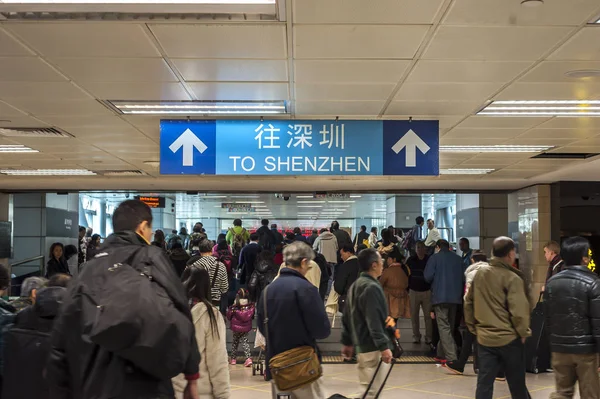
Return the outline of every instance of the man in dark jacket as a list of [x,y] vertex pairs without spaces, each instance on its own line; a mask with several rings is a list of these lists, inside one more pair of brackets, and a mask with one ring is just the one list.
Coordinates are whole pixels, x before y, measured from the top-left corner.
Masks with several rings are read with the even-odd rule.
[[[50,335],[55,318],[58,314],[66,289],[62,287],[49,287],[38,290],[36,297],[35,304],[27,307],[17,314],[13,326],[3,334],[6,346],[5,359],[3,397],[15,399],[44,398],[49,397],[48,384],[43,374],[50,350]],[[27,373],[22,372],[27,369]]]
[[169,252],[169,257],[171,261],[178,276],[182,275],[186,267],[187,263],[190,259],[190,255],[186,252],[181,243],[177,242],[172,245],[172,249]]
[[413,337],[413,343],[421,343],[420,316],[420,311],[422,309],[426,332],[425,339],[425,343],[429,345],[432,341],[433,327],[432,319],[430,315],[432,310],[431,297],[431,287],[424,277],[425,269],[429,258],[426,253],[426,248],[423,241],[418,241],[415,246],[416,254],[408,258],[407,265],[410,271],[409,282],[409,291]]
[[465,277],[464,273],[466,268],[460,256],[449,250],[449,245],[448,241],[442,239],[437,241],[436,246],[436,253],[429,258],[424,274],[425,281],[432,285],[432,304],[435,314],[439,332],[441,345],[438,345],[438,357],[444,356],[449,363],[457,360],[457,352],[456,343],[454,337],[454,331],[458,307],[462,305],[465,282]]
[[[555,241],[549,241],[544,247],[544,257],[548,263],[548,267],[546,277],[546,282],[552,277],[557,274],[564,270],[565,266],[560,254],[560,245]],[[542,292],[545,288],[545,285],[542,289]]]
[[388,334],[385,329],[388,307],[383,290],[378,280],[383,271],[383,261],[380,254],[373,248],[362,250],[358,257],[361,273],[348,294],[347,308],[342,319],[342,356],[346,359],[350,359],[355,349],[358,360],[359,380],[361,384],[366,386],[373,377],[380,361],[383,361],[375,380],[366,396],[373,399],[384,381],[392,360],[392,344]]
[[[85,314],[96,309],[80,308],[79,291],[82,283],[93,284],[87,276],[96,277],[98,267],[112,267],[101,263],[107,259],[122,259],[118,263],[127,263],[132,266],[145,265],[152,274],[153,282],[161,287],[171,303],[173,312],[180,312],[190,324],[184,327],[190,335],[189,344],[171,347],[167,355],[177,359],[186,358],[185,365],[179,372],[185,374],[188,384],[184,393],[184,399],[198,399],[198,389],[196,381],[199,377],[200,356],[187,299],[180,281],[164,251],[150,244],[152,233],[152,213],[150,208],[141,201],[129,200],[119,205],[113,214],[113,226],[115,233],[106,239],[101,252],[79,276],[77,282],[69,287],[59,316],[55,321],[52,336],[52,348],[47,367],[47,379],[50,385],[50,397],[54,399],[80,398],[151,399],[174,398],[171,378],[159,378],[142,371],[143,364],[135,364],[91,341],[83,330],[83,321],[91,318],[94,314]],[[138,360],[143,357],[143,353],[135,352],[128,355]],[[181,322],[177,328],[183,328]],[[157,349],[147,348],[152,351]]]
[[[4,339],[5,341],[4,333],[5,327],[13,323],[15,317],[16,309],[9,303],[1,298],[0,299],[0,392],[2,391],[3,381],[3,377],[2,372],[4,368],[4,346],[5,348]],[[7,292],[8,288],[10,285],[11,279],[7,267],[0,263],[0,297],[4,296]]]
[[240,283],[245,284],[249,281],[251,276],[255,269],[256,260],[262,249],[259,243],[259,237],[258,233],[252,233],[250,236],[250,240],[249,244],[245,246],[242,250],[240,254],[239,263],[239,267],[241,271],[240,276]]
[[275,244],[275,248],[278,245],[283,243],[284,242],[284,238],[282,234],[278,231],[277,226],[278,228],[277,224],[272,224],[271,227],[271,231],[273,235]]
[[275,236],[269,228],[269,220],[265,219],[261,220],[261,226],[256,232],[259,236],[259,244],[263,250],[267,250],[274,251],[277,244]]
[[364,241],[369,239],[369,233],[367,233],[367,227],[363,224],[360,228],[360,232],[355,236],[354,243],[354,247],[355,249],[360,245],[364,243]]
[[[301,242],[295,242],[284,248],[284,261],[287,267],[281,269],[279,278],[269,285],[257,307],[259,331],[267,338],[266,365],[267,379],[270,379],[269,362],[272,357],[289,350],[303,346],[316,347],[316,340],[328,338],[331,331],[330,323],[317,289],[303,276],[308,272],[311,262],[314,258],[314,253],[309,246]],[[296,399],[325,399],[324,383],[321,378],[314,382],[293,391],[292,396]],[[279,392],[274,383],[272,389],[274,398]],[[268,316],[268,327],[263,323]],[[266,313],[264,301],[266,301]]]
[[314,244],[319,235],[319,231],[317,229],[313,229],[312,232],[311,237],[310,235],[307,239],[307,243],[312,247]]
[[[338,244],[338,248],[340,248],[345,245],[348,244],[352,244],[352,241],[350,236],[348,232],[344,230],[341,230],[340,227],[339,222],[335,221],[333,221],[331,225],[331,231],[335,236],[337,240]],[[342,262],[337,262],[340,263]]]
[[566,267],[564,271],[550,278],[546,285],[544,296],[544,312],[549,332],[552,355],[552,367],[555,375],[556,391],[551,397],[556,398],[570,398],[574,396],[575,385],[578,380],[580,398],[600,398],[600,380],[598,376],[598,354],[600,350],[600,280],[597,275],[588,269],[590,244],[588,240],[582,237],[571,237],[563,241],[561,255]]
[[295,236],[294,240],[302,242],[307,243],[307,238],[302,234],[302,230],[298,227],[297,227],[295,228],[294,229],[294,236]]
[[343,313],[346,302],[346,297],[352,284],[357,280],[360,272],[360,267],[358,259],[355,255],[354,247],[351,245],[347,245],[340,249],[341,256],[344,263],[339,266],[336,272],[336,278],[334,282],[334,289],[340,297],[338,302],[339,306],[339,311]]

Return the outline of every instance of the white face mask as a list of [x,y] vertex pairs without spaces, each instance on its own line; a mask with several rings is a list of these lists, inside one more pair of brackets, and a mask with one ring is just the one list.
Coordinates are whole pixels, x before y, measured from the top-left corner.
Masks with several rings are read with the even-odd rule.
[[248,304],[248,299],[240,299],[239,303],[240,303],[241,306],[247,306]]

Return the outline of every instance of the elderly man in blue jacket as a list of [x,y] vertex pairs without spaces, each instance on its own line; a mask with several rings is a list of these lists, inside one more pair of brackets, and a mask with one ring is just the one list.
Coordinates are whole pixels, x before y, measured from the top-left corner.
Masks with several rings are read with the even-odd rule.
[[[298,347],[309,346],[316,348],[317,352],[316,340],[328,338],[331,331],[330,323],[317,288],[304,277],[308,271],[315,254],[311,247],[304,242],[296,241],[286,247],[283,253],[286,267],[281,269],[279,278],[269,285],[257,307],[259,331],[266,337],[268,327],[268,339],[266,353],[266,364],[267,380],[271,379],[269,367],[269,362],[272,357],[284,352]],[[310,384],[299,388],[291,392],[292,399],[325,399],[323,382],[321,378]],[[267,305],[268,326],[264,326],[265,316],[265,300]],[[273,397],[280,393],[274,383],[272,387]]]
[[431,256],[425,268],[424,277],[427,282],[431,283],[432,297],[432,303],[438,327],[441,344],[441,348],[438,344],[438,358],[442,355],[442,348],[447,362],[452,362],[457,360],[457,352],[456,343],[453,336],[453,332],[459,306],[462,306],[465,282],[465,265],[460,256],[450,251],[450,246],[447,240],[437,240],[435,254]]

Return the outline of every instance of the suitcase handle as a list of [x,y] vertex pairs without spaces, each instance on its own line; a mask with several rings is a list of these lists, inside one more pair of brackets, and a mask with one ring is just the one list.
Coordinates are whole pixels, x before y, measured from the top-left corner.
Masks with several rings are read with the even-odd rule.
[[[371,388],[380,369],[384,359],[380,359],[379,363],[367,388],[365,392],[362,397],[362,399],[366,398]],[[384,388],[389,377],[392,371],[394,365],[396,361],[393,357],[390,366],[390,368],[376,395],[375,394],[375,399],[379,397]]]
[[540,292],[540,293],[537,303],[538,305],[541,301],[542,303],[542,300],[544,292]]

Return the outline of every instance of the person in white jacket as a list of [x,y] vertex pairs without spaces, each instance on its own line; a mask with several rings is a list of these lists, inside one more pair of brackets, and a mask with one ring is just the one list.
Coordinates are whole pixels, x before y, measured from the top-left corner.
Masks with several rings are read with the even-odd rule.
[[[230,380],[226,342],[226,329],[223,317],[217,308],[211,304],[210,276],[204,267],[189,266],[183,273],[182,280],[186,291],[193,306],[191,310],[196,336],[199,351],[201,355],[200,370],[200,378],[197,380],[199,399],[227,399],[231,397],[230,386]],[[173,378],[173,385],[176,395],[176,399],[182,399],[187,382],[183,374]]]

